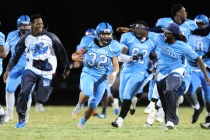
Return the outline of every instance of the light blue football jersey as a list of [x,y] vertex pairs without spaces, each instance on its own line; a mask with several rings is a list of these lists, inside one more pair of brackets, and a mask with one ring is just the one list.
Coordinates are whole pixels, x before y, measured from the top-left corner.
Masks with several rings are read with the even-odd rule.
[[94,38],[87,36],[86,36],[82,38],[80,45],[80,47],[88,51],[83,55],[85,55],[83,65],[84,65],[83,68],[82,72],[86,72],[90,74],[90,75],[97,76],[102,77],[100,76],[105,76],[107,77],[109,70],[109,68],[111,64],[111,60],[112,58],[120,55],[122,49],[120,43],[115,40],[112,40],[110,44],[106,46],[101,47],[97,45],[94,41]]
[[[180,28],[181,33],[186,36],[187,40],[192,31],[194,31],[197,27],[198,29],[198,27],[195,21],[194,20],[186,19],[182,24],[178,24]],[[175,22],[171,19],[173,18],[165,17],[167,18],[162,18],[158,19],[155,26],[158,27],[156,26],[163,27],[167,27],[170,23]]]
[[150,39],[146,39],[146,40],[142,42],[137,38],[136,37],[134,33],[130,32],[122,34],[120,42],[122,45],[123,47],[124,45],[128,47],[128,51],[127,55],[131,56],[139,54],[143,54],[143,58],[139,60],[129,61],[131,62],[125,63],[123,65],[123,71],[131,72],[135,72],[144,71],[149,69],[149,65],[148,65],[150,60],[149,57],[150,53],[155,50],[155,45]]
[[164,75],[165,75],[178,68],[182,68],[184,67],[182,58],[185,57],[190,60],[190,61],[195,62],[195,60],[198,56],[198,54],[186,43],[182,41],[177,40],[174,44],[169,44],[165,42],[164,41],[164,34],[160,34],[151,32],[149,32],[149,38],[155,42],[156,42],[156,48],[158,60],[157,72],[158,71]]
[[[8,35],[6,41],[9,45],[11,51],[11,55],[12,57],[15,53],[15,47],[18,42],[20,39],[21,38],[19,34],[19,30],[13,30],[15,31],[11,31]],[[16,63],[16,67],[21,68],[19,69],[24,68],[25,68],[26,64],[26,59],[27,61],[26,57],[26,53],[23,53],[23,54],[20,58],[17,64]]]
[[[209,36],[202,36],[194,35],[190,35],[189,37],[189,41],[188,43],[197,54],[202,57],[204,55],[210,51],[210,40]],[[210,58],[206,58],[202,60],[205,62],[209,67],[210,65]],[[197,67],[197,63],[194,63],[190,61],[188,63],[193,67]]]

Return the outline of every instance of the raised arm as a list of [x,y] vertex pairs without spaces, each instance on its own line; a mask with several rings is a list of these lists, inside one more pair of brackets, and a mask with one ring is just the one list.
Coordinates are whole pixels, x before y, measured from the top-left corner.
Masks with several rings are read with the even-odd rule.
[[133,32],[139,37],[148,37],[148,33],[150,32],[145,29],[138,28],[138,29],[123,27],[117,27],[116,31],[119,32],[123,33],[128,32]]

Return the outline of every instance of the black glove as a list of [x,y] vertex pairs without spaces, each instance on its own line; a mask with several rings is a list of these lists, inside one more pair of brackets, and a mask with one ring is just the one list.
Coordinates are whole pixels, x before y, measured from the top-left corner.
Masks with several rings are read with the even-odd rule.
[[133,57],[133,60],[139,60],[143,58],[143,54],[139,54],[131,56]]
[[206,69],[209,73],[210,71],[210,69],[207,65]]
[[206,52],[208,53],[204,53],[206,54],[201,57],[203,58],[201,59],[210,58],[210,52]]

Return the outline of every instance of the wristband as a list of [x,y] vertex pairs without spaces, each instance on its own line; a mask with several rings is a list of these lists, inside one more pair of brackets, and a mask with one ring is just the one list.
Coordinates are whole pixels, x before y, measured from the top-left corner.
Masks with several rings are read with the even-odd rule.
[[112,75],[114,75],[116,78],[117,73],[115,72],[113,72]]

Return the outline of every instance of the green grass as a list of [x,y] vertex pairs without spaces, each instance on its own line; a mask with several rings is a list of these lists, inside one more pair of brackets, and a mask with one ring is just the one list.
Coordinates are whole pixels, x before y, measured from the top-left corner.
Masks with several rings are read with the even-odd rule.
[[[107,117],[106,119],[100,119],[96,117],[91,117],[86,124],[84,129],[77,129],[77,124],[79,120],[73,121],[71,118],[71,113],[74,107],[62,106],[45,106],[46,112],[41,113],[35,111],[34,107],[31,108],[29,122],[25,129],[15,129],[14,127],[17,121],[17,116],[15,112],[15,119],[9,123],[5,123],[0,126],[0,139],[3,140],[67,140],[145,140],[197,140],[205,140],[209,139],[210,135],[210,130],[205,130],[200,128],[199,124],[205,120],[205,110],[201,115],[197,123],[195,124],[191,124],[191,116],[194,110],[190,107],[180,107],[179,112],[180,122],[178,127],[176,130],[164,131],[162,128],[163,124],[155,123],[152,127],[144,128],[143,125],[146,119],[147,115],[142,113],[145,107],[138,107],[134,116],[129,114],[124,121],[123,128],[113,128],[110,123],[116,119],[111,107],[108,108]],[[96,109],[100,112],[101,108]],[[84,112],[85,108],[81,111]]]

